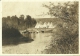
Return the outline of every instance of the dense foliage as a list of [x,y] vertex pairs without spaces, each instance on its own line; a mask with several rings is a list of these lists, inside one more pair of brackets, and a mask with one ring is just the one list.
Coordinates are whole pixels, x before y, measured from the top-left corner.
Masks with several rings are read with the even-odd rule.
[[33,27],[36,25],[36,20],[32,18],[30,18],[32,17],[28,15],[28,17],[27,15],[25,19],[24,16],[25,15],[22,15],[18,18],[16,15],[11,17],[10,16],[4,17],[2,19],[2,27],[5,28],[6,27],[11,28],[11,27],[15,28],[19,30],[23,30],[28,28]]
[[[78,12],[79,3],[75,1],[73,2],[69,2],[61,3],[57,3],[57,5],[55,5],[55,4],[50,2],[50,5],[47,5],[47,4],[43,6],[45,7],[49,9],[49,10],[48,14],[52,16],[56,16],[55,17],[60,20],[57,21],[56,19],[57,26],[58,27],[54,28],[53,32],[53,36],[50,46],[50,48],[45,50],[45,53],[53,53],[51,54],[56,53],[60,54],[58,53],[62,54],[60,53],[64,54],[68,54],[71,53],[69,54],[78,53],[79,47],[78,49],[79,43],[79,42],[78,38],[79,40],[78,35],[78,14],[79,10]],[[61,20],[63,21],[58,21]]]
[[16,15],[11,17],[10,16],[4,17],[2,19],[2,43],[3,45],[12,44],[18,44],[20,42],[26,41],[26,42],[30,40],[29,37],[24,38],[24,35],[23,37],[19,31],[20,30],[24,30],[28,28],[34,27],[36,24],[36,20],[32,18],[30,18],[32,17],[28,15],[25,19],[24,16],[25,15],[22,15],[18,18]]

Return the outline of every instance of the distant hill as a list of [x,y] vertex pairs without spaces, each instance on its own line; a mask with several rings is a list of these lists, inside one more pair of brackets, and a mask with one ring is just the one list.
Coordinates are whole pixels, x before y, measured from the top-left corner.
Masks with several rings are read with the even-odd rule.
[[40,22],[52,22],[63,21],[61,19],[57,18],[36,18],[36,21],[38,22],[42,21]]

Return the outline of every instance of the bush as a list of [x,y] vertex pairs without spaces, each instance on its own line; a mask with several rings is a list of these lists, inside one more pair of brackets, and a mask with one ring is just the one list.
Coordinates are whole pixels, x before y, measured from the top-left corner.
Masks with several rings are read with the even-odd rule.
[[[53,31],[53,37],[51,42],[50,47],[49,49],[44,50],[44,52],[54,54],[56,53],[57,54],[77,54],[79,49],[78,47],[79,43],[79,42],[78,38],[79,40],[78,36],[78,24],[77,23],[73,24],[67,23],[68,25],[64,27],[61,27],[57,26]],[[62,26],[63,26],[63,25],[62,24]],[[67,27],[69,28],[66,28]],[[48,52],[46,52],[46,51],[47,51]]]

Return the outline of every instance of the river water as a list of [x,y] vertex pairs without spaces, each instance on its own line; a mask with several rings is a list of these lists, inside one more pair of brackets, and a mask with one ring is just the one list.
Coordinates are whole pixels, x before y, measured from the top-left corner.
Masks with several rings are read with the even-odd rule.
[[36,41],[38,39],[44,39],[52,35],[52,33],[30,33],[30,36],[28,36]]
[[[52,37],[52,33],[31,33],[30,32],[29,37],[35,40],[29,43],[25,43],[14,46],[3,46],[2,49],[3,54],[42,54],[42,52],[44,49],[48,49],[51,42]],[[25,35],[26,35],[26,34],[25,33]]]

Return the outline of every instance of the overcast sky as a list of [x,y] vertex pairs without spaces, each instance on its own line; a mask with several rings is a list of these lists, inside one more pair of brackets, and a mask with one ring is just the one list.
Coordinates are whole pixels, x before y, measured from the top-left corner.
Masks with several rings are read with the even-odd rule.
[[31,17],[36,18],[42,18],[45,17],[43,18],[50,17],[49,15],[42,15],[40,14],[44,14],[48,12],[48,9],[42,6],[42,4],[47,3],[49,2],[3,2],[2,5],[2,15],[3,17],[10,16],[17,15],[18,17],[22,14],[26,16],[27,15],[31,15]]

